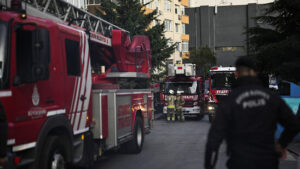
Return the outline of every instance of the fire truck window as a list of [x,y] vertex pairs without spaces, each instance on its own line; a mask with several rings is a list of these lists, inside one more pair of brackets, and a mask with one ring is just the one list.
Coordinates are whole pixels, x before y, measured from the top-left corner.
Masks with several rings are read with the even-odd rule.
[[16,55],[17,69],[17,73],[20,78],[20,81],[23,83],[30,83],[34,82],[34,79],[32,75],[33,59],[33,37],[33,31],[19,29],[16,33]]
[[212,76],[212,88],[214,89],[218,88],[219,89],[226,89],[230,88],[235,79],[234,74],[232,73],[217,73],[213,75]]
[[67,71],[68,75],[73,76],[80,76],[81,74],[80,54],[79,46],[79,42],[67,39],[65,41],[66,52],[67,64]]
[[[0,21],[0,79],[1,79],[0,83],[4,82],[2,81],[5,77],[4,78],[5,73],[4,72],[6,71],[3,69],[7,67],[5,65],[7,64],[5,58],[6,58],[7,46],[7,34],[8,28],[7,23]],[[3,84],[0,85],[3,86]]]
[[165,92],[169,92],[171,90],[175,91],[176,94],[177,92],[183,94],[195,94],[199,93],[199,90],[197,86],[197,82],[193,83],[195,82],[167,82],[165,88]]

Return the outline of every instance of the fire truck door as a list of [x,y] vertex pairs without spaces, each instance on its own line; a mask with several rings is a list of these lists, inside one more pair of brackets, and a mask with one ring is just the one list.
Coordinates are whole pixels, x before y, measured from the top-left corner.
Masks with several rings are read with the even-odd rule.
[[63,42],[65,59],[66,71],[65,86],[65,95],[66,105],[70,113],[69,118],[70,118],[74,133],[78,134],[85,131],[87,129],[86,124],[87,126],[87,111],[89,107],[90,96],[91,92],[91,72],[89,58],[89,51],[87,38],[85,33],[81,32],[79,36],[73,36],[65,35],[65,38]]
[[[23,23],[21,24],[17,22],[13,24],[12,33],[12,44],[11,42],[12,52],[12,58],[11,62],[17,65],[11,67],[11,71],[13,79],[13,86],[12,90],[13,94],[14,102],[18,106],[12,106],[12,112],[16,112],[16,121],[20,122],[33,119],[36,120],[45,117],[49,109],[53,109],[55,103],[53,95],[53,89],[54,77],[50,76],[51,72],[50,57],[50,40],[49,31],[45,28],[35,26],[31,23]],[[19,125],[20,128],[15,131],[22,133],[27,133],[30,129],[25,126]],[[36,136],[37,132],[29,135],[31,136]],[[25,137],[30,137],[27,134]]]

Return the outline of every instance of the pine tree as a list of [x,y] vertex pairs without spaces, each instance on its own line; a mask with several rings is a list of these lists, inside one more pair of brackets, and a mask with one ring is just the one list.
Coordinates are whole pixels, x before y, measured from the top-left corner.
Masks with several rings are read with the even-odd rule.
[[300,1],[290,0],[277,0],[265,11],[265,15],[255,18],[264,24],[264,26],[259,26],[249,29],[248,32],[250,36],[249,42],[250,44],[250,55],[254,56],[257,60],[262,72],[268,74],[272,73],[278,75],[283,79],[296,82],[300,82],[300,74],[298,73],[300,69]]
[[[159,69],[160,71],[163,66],[166,60],[174,52],[176,44],[168,45],[169,39],[165,39],[164,32],[164,25],[159,23],[157,19],[157,9],[150,13],[145,14],[145,5],[141,4],[139,0],[117,0],[117,4],[113,3],[109,0],[103,0],[101,4],[100,10],[97,11],[97,15],[106,20],[124,29],[129,31],[131,36],[136,35],[146,35],[150,38],[152,57],[152,63],[151,74],[155,70]],[[150,25],[155,19],[158,24],[151,28]]]

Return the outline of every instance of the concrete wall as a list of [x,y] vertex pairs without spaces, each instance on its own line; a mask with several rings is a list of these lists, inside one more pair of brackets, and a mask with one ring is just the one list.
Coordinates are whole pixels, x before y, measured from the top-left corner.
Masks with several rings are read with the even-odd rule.
[[189,48],[198,48],[201,46],[207,46],[216,53],[217,61],[217,65],[222,65],[227,66],[234,65],[235,60],[240,56],[247,55],[248,47],[247,41],[248,37],[246,33],[246,29],[257,25],[256,21],[252,18],[262,14],[264,9],[269,5],[248,4],[250,5],[228,6],[215,7],[203,6],[195,8],[190,8],[186,9],[186,13],[190,18],[190,23],[186,29],[188,34],[190,34],[190,41]]

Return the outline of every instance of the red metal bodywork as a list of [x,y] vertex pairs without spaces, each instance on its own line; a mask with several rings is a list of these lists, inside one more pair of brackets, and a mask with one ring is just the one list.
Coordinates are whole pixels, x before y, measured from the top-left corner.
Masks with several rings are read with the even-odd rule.
[[[10,54],[9,85],[8,89],[1,90],[0,98],[7,116],[9,128],[8,135],[9,145],[13,151],[20,146],[31,144],[32,146],[26,148],[34,148],[41,134],[41,130],[48,118],[57,115],[63,116],[68,118],[73,130],[73,135],[81,134],[88,131],[93,118],[92,89],[119,89],[118,81],[114,79],[106,78],[107,73],[111,72],[113,66],[116,66],[119,72],[135,72],[144,73],[149,76],[149,72],[151,65],[151,60],[150,43],[148,38],[144,36],[134,36],[132,44],[127,34],[118,30],[113,30],[112,46],[106,46],[96,42],[89,41],[88,37],[83,30],[44,19],[32,16],[27,16],[27,19],[21,19],[19,14],[14,12],[6,12],[0,11],[0,20],[6,22],[11,22],[10,28],[11,33],[9,41],[10,43]],[[43,28],[48,30],[50,35],[50,53],[49,76],[48,80],[41,80],[34,83],[27,83],[16,86],[12,84],[17,74],[16,69],[16,33],[14,30],[16,23],[27,23],[29,22],[36,23],[39,28]],[[80,43],[81,72],[81,76],[68,76],[65,43],[65,39],[69,39]],[[128,93],[132,98],[133,120],[130,122],[133,130],[137,111],[141,111],[145,121],[152,118],[152,99],[151,92],[146,92],[142,94]],[[105,66],[109,69],[103,74],[96,73],[92,74],[92,67],[90,57],[89,42],[94,46],[93,50],[97,51],[97,44],[102,50],[101,56],[108,56],[103,58]],[[102,96],[102,130],[104,139],[108,136],[108,96]],[[94,33],[90,37],[106,40],[101,35]],[[138,58],[139,68],[136,67],[137,60]],[[146,93],[148,97],[144,99]],[[134,51],[138,50],[138,54]]]

